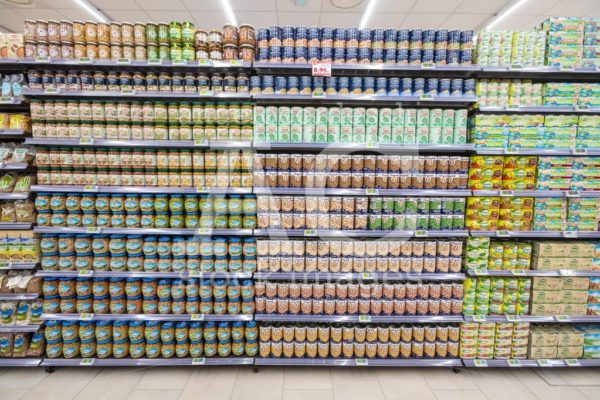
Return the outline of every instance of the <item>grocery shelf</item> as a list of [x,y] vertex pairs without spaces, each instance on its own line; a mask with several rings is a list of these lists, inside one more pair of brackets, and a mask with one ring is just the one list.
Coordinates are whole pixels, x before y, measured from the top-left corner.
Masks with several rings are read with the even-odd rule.
[[492,316],[488,315],[484,316],[475,316],[471,315],[469,316],[464,316],[464,320],[468,322],[520,322],[543,323],[596,323],[600,322],[600,316],[590,315],[578,315],[574,316],[566,315],[546,316],[520,315],[516,316],[512,315]]
[[187,92],[143,91],[127,90],[116,91],[70,90],[50,89],[42,90],[25,88],[23,91],[23,96],[34,97],[64,98],[105,99],[103,98],[125,99],[158,99],[175,100],[179,99],[190,100],[205,100],[212,101],[216,100],[235,101],[250,100],[252,96],[248,93],[235,93],[223,92],[215,93],[211,91],[207,92]]
[[459,281],[465,279],[465,274],[461,273],[394,273],[390,272],[384,273],[346,273],[342,272],[338,273],[326,272],[255,272],[253,275],[254,279],[259,280],[312,281],[406,281]]
[[39,367],[43,359],[39,358],[0,358],[0,367]]
[[566,269],[556,270],[487,270],[468,270],[466,275],[473,276],[484,276],[507,277],[563,277],[567,276],[588,277],[600,277],[600,271],[583,271]]
[[5,261],[1,262],[0,263],[0,271],[5,270],[31,270],[36,268],[38,263],[36,262],[15,262],[17,263],[10,261],[7,262]]
[[[480,69],[477,65],[434,65],[430,64],[420,65],[386,64],[366,64],[348,63],[338,64],[334,63],[330,66],[332,75],[376,76],[380,75],[401,76],[440,76],[468,77]],[[304,74],[311,75],[312,71],[312,64],[308,63],[286,63],[254,62],[253,67],[259,75],[266,74]]]
[[45,313],[41,317],[42,320],[78,321],[114,321],[118,320],[145,321],[249,321],[253,320],[253,315],[225,315],[203,314],[68,314],[63,314]]
[[462,367],[461,359],[364,359],[341,359],[337,358],[333,359],[309,358],[256,358],[255,360],[255,365],[260,366],[314,366],[323,366],[332,367],[337,366],[341,367],[358,366],[387,367]]
[[316,322],[339,323],[459,323],[464,321],[462,315],[451,316],[441,315],[401,315],[393,316],[371,315],[311,315],[299,314],[295,315],[285,314],[255,314],[253,318],[257,321],[290,322],[305,322],[309,323]]
[[254,358],[244,357],[226,357],[222,358],[218,357],[210,358],[180,358],[174,357],[172,358],[155,358],[151,359],[145,358],[136,359],[130,358],[124,358],[120,359],[112,358],[99,359],[95,358],[80,358],[66,359],[62,358],[54,359],[44,358],[41,364],[42,367],[77,367],[82,366],[107,367],[166,366],[191,366],[210,365],[214,366],[219,365],[252,365],[254,362]]
[[108,60],[90,59],[85,57],[77,59],[52,59],[48,57],[38,57],[36,58],[25,58],[11,61],[17,66],[22,66],[24,69],[34,67],[38,68],[51,69],[54,67],[58,69],[70,68],[87,69],[98,69],[98,67],[106,67],[111,69],[130,70],[138,70],[142,69],[155,70],[161,69],[170,70],[196,70],[200,69],[204,72],[211,72],[240,71],[249,70],[252,62],[239,60],[223,61],[199,60],[134,60],[125,58],[117,60]]
[[75,192],[112,193],[135,194],[143,193],[146,194],[233,194],[248,194],[252,193],[252,188],[210,187],[154,187],[132,186],[104,186],[88,185],[84,186],[68,185],[32,185],[31,192]]
[[254,236],[290,237],[320,237],[343,238],[359,238],[382,237],[390,238],[435,237],[468,237],[468,232],[463,230],[447,231],[423,231],[383,230],[313,230],[309,229],[305,230],[265,229],[254,229]]
[[22,104],[27,103],[21,97],[5,96],[0,96],[0,106],[18,106]]
[[84,147],[132,147],[136,148],[140,147],[145,148],[184,148],[207,149],[250,149],[252,144],[250,141],[214,141],[192,140],[132,140],[128,139],[118,140],[96,139],[92,138],[71,139],[26,138],[25,143],[35,145],[69,147],[67,146]]
[[252,279],[253,273],[221,272],[208,272],[192,271],[170,272],[127,271],[62,271],[40,270],[34,275],[44,277],[75,277],[120,278],[161,278],[184,279],[192,278],[207,279]]
[[0,326],[0,333],[12,333],[35,332],[39,330],[40,329],[40,325],[4,325]]
[[578,155],[582,156],[591,155],[600,155],[600,148],[551,148],[547,149],[527,148],[485,148],[475,147],[474,152],[479,155],[528,155],[551,156],[557,156],[562,155],[569,156]]
[[541,80],[562,81],[596,81],[600,78],[600,74],[597,69],[592,67],[578,68],[571,68],[546,66],[532,67],[524,67],[520,65],[511,65],[513,66],[493,67],[482,67],[475,74],[477,78],[497,78],[516,79],[521,78]]
[[251,98],[259,104],[329,104],[333,105],[338,104],[364,104],[373,106],[376,105],[405,104],[415,105],[425,107],[435,107],[444,106],[448,107],[457,106],[464,106],[477,102],[477,96],[448,96],[430,95],[414,96],[374,95],[320,95],[288,94],[253,94]]
[[32,224],[33,223],[0,223],[0,231],[5,230],[27,230],[31,228]]
[[538,360],[517,359],[491,360],[461,359],[465,367],[473,367],[484,368],[488,367],[492,368],[505,367],[539,367],[543,366],[550,367],[558,367],[565,366],[564,361],[560,360],[548,360],[548,363],[542,361],[542,365],[538,364]]
[[34,293],[4,293],[0,294],[0,301],[11,300],[17,301],[20,300],[34,300],[38,298],[40,294]]
[[29,194],[30,193],[27,192],[23,193],[0,193],[0,200],[24,200],[29,198]]
[[567,114],[596,114],[600,113],[600,107],[578,106],[560,106],[547,105],[543,106],[482,106],[475,110],[477,113],[488,114],[500,113],[505,114],[529,113],[544,114],[556,113]]
[[511,238],[553,238],[576,239],[585,239],[600,238],[600,232],[596,231],[501,231],[503,230],[495,231],[474,231],[476,230],[468,232],[471,237],[488,237]]
[[7,138],[19,137],[23,137],[27,132],[26,132],[22,129],[0,129],[0,139]]
[[345,196],[366,196],[370,195],[381,196],[418,196],[425,197],[429,196],[438,197],[471,197],[471,190],[457,189],[433,189],[429,190],[423,189],[350,189],[328,188],[291,188],[269,187],[254,187],[253,193],[257,194],[274,195],[315,195],[322,196],[326,195]]
[[195,229],[181,228],[183,229],[169,228],[162,229],[156,228],[118,228],[78,227],[42,227],[36,226],[33,230],[37,233],[52,233],[97,234],[133,234],[156,235],[175,235],[198,236],[248,236],[252,235],[252,229],[202,229],[204,228]]
[[11,163],[13,162],[5,163],[1,162],[0,165],[0,171],[22,171],[28,169],[29,165],[26,163]]
[[306,151],[344,152],[355,151],[372,151],[380,153],[457,153],[466,153],[471,151],[475,148],[473,144],[387,144],[347,143],[310,143],[300,142],[296,143],[288,142],[263,142],[255,141],[252,147],[256,150],[267,151],[275,150]]
[[481,196],[488,197],[493,196],[498,197],[532,197],[537,198],[560,197],[600,197],[600,191],[574,191],[552,190],[472,190],[472,196]]

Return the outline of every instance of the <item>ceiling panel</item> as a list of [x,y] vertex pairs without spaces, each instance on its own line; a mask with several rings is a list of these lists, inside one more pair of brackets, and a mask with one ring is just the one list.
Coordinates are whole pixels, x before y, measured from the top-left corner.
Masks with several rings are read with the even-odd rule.
[[386,13],[389,12],[404,13],[410,11],[413,6],[418,0],[378,0],[375,7],[374,12]]
[[[219,1],[215,0],[181,0],[187,9],[191,11],[222,11],[222,7]],[[145,0],[140,0],[141,3]]]
[[92,17],[90,13],[85,10],[81,9],[60,9],[56,10],[61,14],[61,19],[74,20],[80,21],[93,20],[97,20]]
[[469,14],[453,13],[455,14],[450,14],[446,20],[442,22],[440,28],[449,29],[456,29],[460,30],[469,29],[476,29],[487,21],[492,18],[492,14]]
[[277,15],[274,11],[272,12],[236,12],[236,16],[239,24],[247,23],[252,25],[256,27],[261,27],[274,25],[278,25],[277,19]]
[[243,11],[273,11],[275,8],[275,0],[254,0],[250,1],[246,0],[228,0],[234,12]]
[[426,29],[432,29],[441,28],[441,24],[447,17],[447,13],[411,13],[407,15],[402,24],[402,28],[408,28],[413,29],[417,28]]
[[112,9],[117,10],[137,10],[142,9],[135,0],[88,0],[99,9],[104,10]]
[[431,13],[433,10],[437,13],[454,11],[460,4],[462,0],[418,0],[415,4],[411,11],[411,12],[424,13]]
[[3,9],[0,15],[0,25],[14,32],[21,32],[23,29],[23,22],[24,18],[12,10],[8,9]]
[[201,28],[205,30],[220,29],[227,21],[226,15],[222,12],[198,12],[192,11],[191,13],[197,28]]
[[[294,4],[292,0],[276,0],[276,6],[278,11],[312,12],[320,12],[321,10],[322,1],[327,2],[330,0],[305,0],[305,5],[300,7]],[[297,24],[299,26],[300,17]]]
[[397,13],[389,12],[387,13],[373,13],[370,18],[367,24],[370,27],[388,28],[395,27],[399,27],[402,22],[407,15],[403,13]]
[[[514,11],[514,15],[529,15],[533,16],[541,14],[555,5],[561,2],[561,0],[528,0]],[[580,1],[578,0],[569,0],[573,3]]]
[[[140,10],[136,11],[130,10],[117,10],[119,9],[111,10],[112,9],[106,10],[101,10],[109,17],[114,21],[122,22],[129,21],[127,22],[148,21],[152,21],[152,18],[144,11]],[[162,17],[155,22],[160,22],[165,21]]]
[[[299,21],[299,17],[298,13],[294,12],[278,12],[278,23],[282,26],[297,26]],[[319,26],[320,13],[313,13],[304,12],[302,15],[302,24],[308,26]]]
[[463,0],[460,4],[456,9],[455,12],[467,13],[482,14],[486,13],[490,14],[494,14],[499,11],[505,7],[509,4],[511,0],[487,0],[483,1],[479,0]]
[[533,28],[532,24],[528,24],[532,17],[530,16],[511,15],[510,17],[503,20],[494,26],[493,30],[503,30],[507,29],[516,30],[528,30]]
[[592,16],[588,14],[599,7],[599,0],[563,0],[546,10],[545,9],[545,13],[555,15],[564,15],[587,16]]
[[162,0],[135,0],[143,9],[148,10],[157,10],[180,11],[186,11],[184,4],[179,0],[170,0],[166,1]]
[[[46,9],[24,8],[17,8],[13,10],[25,19],[31,19],[54,20],[60,20],[62,15],[55,10],[51,9]],[[90,19],[93,19],[90,14]]]
[[363,0],[360,4],[355,7],[349,8],[340,8],[336,7],[331,4],[331,0],[323,0],[322,11],[329,13],[362,13],[365,9],[369,1],[367,0]]
[[182,11],[160,10],[161,11],[155,10],[148,10],[147,13],[153,21],[168,21],[166,22],[175,21],[188,21],[193,17],[189,11]]
[[361,13],[323,13],[322,12],[320,26],[340,27],[344,28],[355,27],[359,26],[362,15]]

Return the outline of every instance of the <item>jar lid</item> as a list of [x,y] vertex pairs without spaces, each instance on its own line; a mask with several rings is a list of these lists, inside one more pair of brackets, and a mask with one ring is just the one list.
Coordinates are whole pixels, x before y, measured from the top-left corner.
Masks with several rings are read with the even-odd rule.
[[136,194],[127,194],[126,196],[127,198],[131,198],[135,197],[136,198],[140,196]]
[[61,277],[60,276],[59,281],[70,281],[73,279],[70,277]]
[[93,256],[93,252],[86,252],[84,253],[79,254],[78,252],[77,256],[80,257]]
[[[128,255],[130,258],[133,257],[143,257],[143,253],[130,253],[132,254],[128,254]],[[128,279],[130,279],[129,277]]]
[[129,297],[128,295],[127,300],[128,301],[136,301],[141,299],[141,295],[136,295],[138,296]]
[[254,243],[256,242],[255,238],[244,238],[244,243]]
[[83,296],[79,296],[79,295],[75,298],[79,301],[80,300],[87,300],[91,299],[92,296],[91,295]]
[[72,234],[61,234],[60,233],[59,238],[71,238],[75,236]]
[[105,300],[109,299],[109,296],[107,295],[103,296],[95,296],[93,297],[94,301],[99,300]]
[[48,214],[52,213],[52,210],[38,210],[37,213],[40,214]]
[[160,321],[153,320],[151,321],[147,321],[146,324],[147,328],[149,326],[158,326],[160,325]]
[[[99,321],[97,322],[96,323],[97,328],[99,326],[105,326],[112,325],[112,321]],[[100,344],[100,342],[97,343]]]
[[143,299],[143,301],[155,301],[159,298],[156,296],[152,296],[148,297],[144,296]]
[[127,239],[137,239],[142,238],[142,235],[127,235]]
[[[59,279],[55,277],[45,277],[44,280],[44,282],[51,281],[56,281]],[[46,297],[47,299],[47,296]]]
[[144,325],[144,321],[128,321],[129,326],[134,327],[135,327],[139,326]]
[[128,323],[128,321],[115,321],[113,324],[114,327],[127,325]]
[[127,255],[127,253],[125,252],[121,253],[112,254],[112,256],[113,258],[118,257],[126,257]]
[[62,321],[50,320],[52,321],[49,321],[45,322],[45,326],[47,327],[52,326],[57,326],[62,324]]
[[94,277],[93,280],[95,282],[107,282],[108,280],[108,278],[98,277]]
[[219,328],[228,328],[230,325],[230,323],[228,322],[219,322],[218,325]]
[[156,241],[157,239],[157,237],[155,236],[146,236],[144,239],[144,241]]
[[91,238],[91,235],[85,234],[76,234],[75,237],[78,238]]
[[111,282],[120,282],[124,281],[124,279],[119,277],[112,277],[108,280]]
[[105,253],[95,254],[94,255],[95,258],[104,257],[109,257],[110,255],[110,253],[106,252]]
[[128,344],[129,340],[127,338],[125,339],[119,340],[115,340],[113,344],[116,345],[121,345]]

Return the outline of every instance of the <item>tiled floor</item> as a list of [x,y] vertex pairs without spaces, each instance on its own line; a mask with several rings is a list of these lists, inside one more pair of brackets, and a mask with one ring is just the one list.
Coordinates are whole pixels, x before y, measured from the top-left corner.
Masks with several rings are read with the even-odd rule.
[[167,368],[62,368],[51,374],[45,373],[43,369],[0,369],[0,400],[198,400],[378,400],[527,400],[531,399],[550,400],[600,400],[600,369],[549,369],[543,370],[515,369],[463,370],[459,375],[445,369],[291,368],[263,367],[258,374],[248,367],[204,367],[198,368]]

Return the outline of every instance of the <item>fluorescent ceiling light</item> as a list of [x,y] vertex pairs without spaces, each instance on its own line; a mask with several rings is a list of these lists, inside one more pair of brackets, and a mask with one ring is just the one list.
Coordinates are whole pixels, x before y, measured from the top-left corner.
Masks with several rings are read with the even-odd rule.
[[98,9],[87,1],[88,0],[74,0],[81,8],[85,9],[88,13],[92,15],[98,20],[102,22],[106,23],[110,21],[110,18],[109,18]]
[[365,28],[376,4],[377,0],[369,0],[369,2],[361,19],[360,26],[359,24],[359,29],[361,29]]
[[516,0],[507,8],[496,15],[485,27],[485,29],[490,30],[512,13],[518,8],[529,0]]
[[236,17],[231,6],[229,2],[229,0],[220,0],[222,6],[227,16],[228,20],[228,22],[232,24],[237,26],[238,25]]

